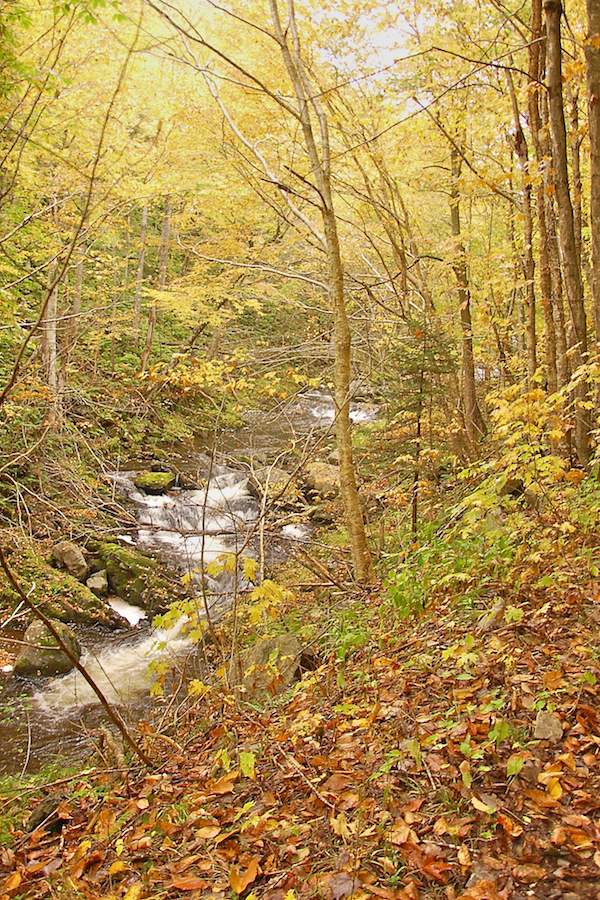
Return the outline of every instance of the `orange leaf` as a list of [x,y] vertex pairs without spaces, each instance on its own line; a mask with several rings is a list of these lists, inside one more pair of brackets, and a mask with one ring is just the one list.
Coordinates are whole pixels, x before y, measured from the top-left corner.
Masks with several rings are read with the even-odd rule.
[[185,877],[176,878],[172,880],[170,887],[182,890],[189,890],[202,889],[207,886],[207,882],[203,879],[192,876],[183,876]]
[[210,793],[215,794],[223,794],[233,792],[233,783],[237,778],[239,773],[236,769],[221,778],[214,784],[209,786]]
[[258,867],[259,857],[253,858],[245,872],[241,874],[238,866],[233,866],[230,872],[229,879],[232,890],[239,895],[256,879],[258,872]]
[[10,875],[2,887],[2,893],[5,893],[14,890],[20,886],[21,880],[21,876],[19,872],[15,872],[11,875]]
[[519,836],[523,833],[523,829],[521,825],[515,822],[507,816],[501,813],[497,813],[497,820],[507,834],[512,837],[515,838]]
[[498,891],[496,884],[492,881],[488,880],[480,880],[460,896],[457,900],[503,900]]
[[385,898],[385,900],[395,900],[396,896],[395,891],[386,888],[382,888],[375,885],[371,885],[363,884],[364,889],[378,897]]

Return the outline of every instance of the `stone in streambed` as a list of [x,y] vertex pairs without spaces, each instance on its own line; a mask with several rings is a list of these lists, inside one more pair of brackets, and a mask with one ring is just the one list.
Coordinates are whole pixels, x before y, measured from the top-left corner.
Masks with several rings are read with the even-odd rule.
[[94,573],[87,579],[86,584],[87,588],[97,597],[107,597],[109,592],[109,585],[106,570],[101,570]]
[[340,492],[340,471],[338,467],[328,463],[316,461],[310,464],[307,471],[305,482],[307,491],[322,498],[332,498],[337,496]]
[[159,561],[155,558],[134,548],[126,547],[111,541],[90,539],[86,545],[93,555],[92,564],[95,569],[106,572],[110,592],[128,603],[153,613],[164,610],[175,600],[184,596],[180,584],[165,577]]
[[273,695],[278,694],[287,689],[293,681],[299,679],[302,671],[315,668],[315,658],[312,651],[306,651],[297,637],[291,633],[260,639],[251,647],[241,654],[238,667],[233,661],[229,669],[229,683],[241,687],[244,697],[248,699],[267,693]]
[[[14,670],[15,675],[30,676],[53,676],[66,673],[74,667],[74,662],[60,647],[54,635],[50,632],[42,621],[36,620],[28,628],[24,637],[27,646],[23,647],[15,663]],[[51,623],[65,645],[73,656],[79,661],[81,654],[81,648],[72,630],[66,624],[51,618]]]
[[89,567],[81,549],[75,543],[68,541],[62,541],[53,547],[51,553],[52,559],[58,568],[65,569],[71,576],[84,583],[89,574]]
[[[111,628],[124,627],[127,623],[110,608],[104,600],[94,595],[88,587],[64,570],[51,566],[39,547],[34,542],[24,541],[11,557],[14,570],[18,572],[23,584],[28,587],[35,585],[32,596],[42,612],[49,617],[68,623],[74,622],[85,625],[102,625]],[[0,608],[15,608],[20,601],[20,597],[7,580],[0,579]]]
[[168,491],[173,488],[176,482],[176,476],[171,472],[161,472],[147,471],[138,474],[134,480],[134,485],[140,490],[147,494],[154,495],[159,495]]

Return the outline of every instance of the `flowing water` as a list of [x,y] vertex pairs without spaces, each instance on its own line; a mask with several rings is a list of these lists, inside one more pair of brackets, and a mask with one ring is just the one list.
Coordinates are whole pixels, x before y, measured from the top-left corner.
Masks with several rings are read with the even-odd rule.
[[[249,492],[247,471],[217,464],[204,454],[191,454],[184,460],[178,460],[179,468],[195,475],[197,483],[204,479],[205,486],[194,488],[177,488],[166,494],[151,497],[134,487],[135,471],[114,473],[114,487],[133,507],[138,525],[135,543],[144,549],[156,552],[169,564],[187,576],[194,591],[201,595],[212,619],[218,619],[232,603],[235,576],[237,590],[247,586],[241,574],[206,575],[206,566],[226,553],[254,556],[259,505]],[[105,722],[96,694],[76,669],[64,676],[46,680],[31,690],[31,681],[0,673],[0,772],[35,771],[58,754],[62,762],[84,758],[89,754],[91,734]],[[113,635],[90,630],[78,634],[84,650],[81,661],[109,701],[119,706],[125,718],[134,724],[149,711],[150,663],[167,660],[172,667],[186,667],[192,646],[183,618],[170,629],[152,629],[144,612],[116,599],[110,604],[132,624],[130,630]],[[332,397],[320,392],[308,392],[286,409],[270,415],[256,414],[242,431],[218,435],[219,451],[260,460],[262,455],[272,457],[298,437],[329,428],[334,418]],[[291,541],[307,540],[307,525],[287,524],[270,541],[271,556]],[[373,421],[378,409],[372,404],[353,404],[351,413],[354,421]]]

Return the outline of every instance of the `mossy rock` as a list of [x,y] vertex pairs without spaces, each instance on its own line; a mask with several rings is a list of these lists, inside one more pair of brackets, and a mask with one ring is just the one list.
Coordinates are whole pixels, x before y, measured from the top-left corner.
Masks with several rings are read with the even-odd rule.
[[[15,675],[28,676],[52,676],[66,673],[74,667],[74,663],[70,656],[61,649],[54,635],[50,632],[42,621],[36,620],[28,628],[23,639],[27,646],[23,647],[15,663],[14,669]],[[81,648],[73,631],[65,624],[57,620],[50,620],[61,640],[77,661],[81,655]]]
[[135,486],[140,490],[147,494],[156,495],[162,494],[173,488],[176,482],[176,477],[173,473],[161,471],[157,472],[151,471],[146,471],[137,475],[134,481]]
[[[89,625],[99,624],[112,628],[125,626],[126,622],[103,601],[94,595],[88,588],[66,572],[56,569],[50,565],[41,553],[36,553],[33,547],[26,549],[22,547],[11,555],[9,561],[12,569],[27,594],[34,582],[35,588],[31,596],[34,601],[47,616],[61,621]],[[20,596],[5,579],[0,578],[0,607],[7,610],[15,608],[20,602]]]
[[315,669],[317,664],[315,655],[312,650],[304,648],[298,637],[292,633],[286,633],[281,635],[260,639],[252,646],[242,653],[238,665],[234,659],[230,664],[228,674],[230,684],[238,686],[245,699],[253,699],[265,694],[275,695],[283,692],[296,680],[300,678],[303,671]]
[[268,499],[273,501],[276,497],[279,504],[295,503],[302,498],[301,492],[289,473],[282,469],[274,466],[263,466],[255,469],[250,476],[248,487],[251,494],[261,500],[266,490]]
[[175,578],[169,579],[157,559],[139,550],[110,541],[91,539],[86,545],[93,555],[92,567],[95,571],[106,570],[110,592],[131,604],[153,613],[164,610],[175,600],[180,599],[183,593]]

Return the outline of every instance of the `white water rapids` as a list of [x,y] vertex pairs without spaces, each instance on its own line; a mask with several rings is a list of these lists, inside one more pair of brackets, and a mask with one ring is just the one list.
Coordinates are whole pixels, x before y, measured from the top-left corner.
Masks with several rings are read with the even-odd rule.
[[[158,496],[147,495],[134,486],[135,472],[121,472],[114,475],[115,488],[134,506],[138,527],[135,543],[143,549],[158,552],[168,562],[191,578],[191,587],[198,595],[204,591],[209,598],[211,618],[218,618],[232,602],[232,576],[208,577],[206,566],[226,552],[252,556],[250,537],[259,514],[259,505],[248,491],[248,478],[244,473],[222,466],[214,465],[205,488],[190,490],[177,489]],[[191,650],[191,641],[186,635],[186,622],[183,618],[170,629],[157,629],[140,637],[134,635],[123,642],[104,647],[97,652],[85,648],[81,662],[109,701],[125,706],[138,696],[150,690],[149,668],[153,662],[166,660],[174,665]],[[304,434],[331,426],[335,417],[331,394],[310,390],[297,399],[280,417],[278,426],[272,419],[255,423],[249,434],[271,431],[271,447],[276,443],[277,435],[289,446],[290,427],[294,434]],[[95,692],[76,669],[68,674],[54,679],[34,696],[37,707],[49,716],[70,715],[99,702]],[[352,402],[351,417],[355,422],[374,421],[379,409],[374,404]],[[304,540],[307,526],[287,525],[281,529],[280,536],[287,541]],[[135,625],[146,615],[117,600],[114,608]],[[245,586],[240,577],[238,587]]]
[[[115,483],[134,505],[138,524],[137,545],[144,549],[159,551],[163,557],[190,575],[198,593],[203,587],[209,591],[211,618],[217,619],[232,601],[232,579],[224,575],[213,579],[203,573],[207,565],[225,553],[242,549],[259,512],[258,503],[249,494],[247,476],[223,467],[216,467],[216,473],[205,488],[196,490],[177,490],[155,496],[145,494],[134,486],[135,472],[114,474]],[[138,694],[149,691],[151,683],[150,664],[165,660],[174,665],[191,650],[192,643],[186,632],[187,620],[183,617],[170,629],[159,628],[132,643],[104,648],[97,655],[85,650],[81,663],[107,699],[113,704],[125,705]],[[62,714],[99,702],[96,693],[77,669],[52,681],[48,687],[34,695],[38,706],[48,714]],[[143,611],[121,604],[116,607],[130,621],[144,617]],[[247,585],[239,578],[238,588]]]

